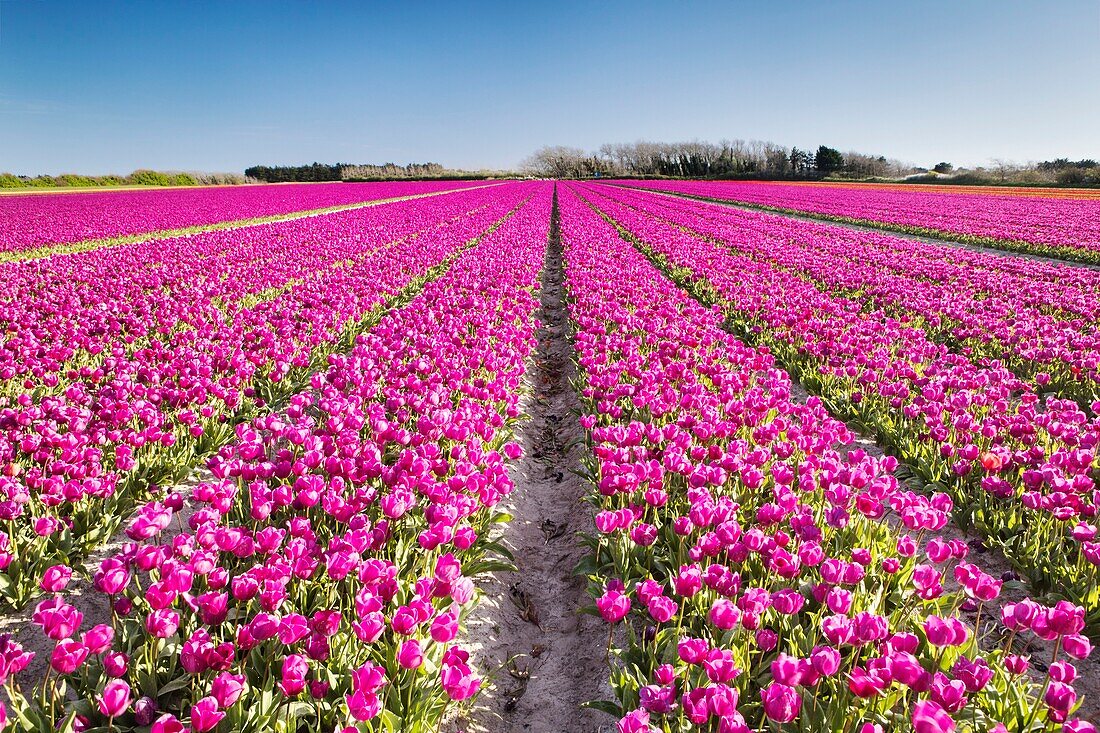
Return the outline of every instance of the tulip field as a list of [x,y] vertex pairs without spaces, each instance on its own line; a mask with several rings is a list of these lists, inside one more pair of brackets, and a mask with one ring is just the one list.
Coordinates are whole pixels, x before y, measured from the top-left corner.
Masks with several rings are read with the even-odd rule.
[[1100,195],[1093,191],[958,187],[962,192],[951,191],[949,187],[878,185],[797,184],[757,182],[623,181],[627,185],[749,205],[776,212],[808,215],[843,223],[865,224],[901,232],[985,245],[1020,252],[1040,254],[1085,263],[1100,264]]
[[[983,244],[1088,261],[1100,250],[1096,199],[700,182],[487,181],[472,183],[331,184],[0,197],[0,546],[0,731],[127,733],[581,731],[582,708],[619,733],[1089,733],[1100,710],[1100,672],[1090,654],[1100,635],[1100,269],[981,249]],[[539,692],[547,655],[565,655],[596,680],[597,699]],[[560,618],[537,612],[551,573],[582,598]],[[859,220],[889,223],[958,240],[941,244],[843,225]],[[539,464],[571,467],[581,494],[567,497],[565,477],[533,482]],[[502,614],[517,615],[540,643],[520,648]],[[574,547],[580,563],[533,565],[532,556]],[[568,353],[568,375],[550,374],[549,347]],[[561,719],[516,714],[523,694],[532,709],[562,709]],[[563,314],[561,330],[547,328],[549,291]],[[794,210],[827,214],[834,223],[783,215]],[[542,523],[536,548],[520,525]],[[531,515],[532,491],[553,513]],[[488,642],[506,648],[506,659],[489,659]],[[546,399],[549,388],[567,390],[572,401]],[[580,503],[584,526],[564,525]],[[759,204],[766,212],[703,199]]]
[[0,196],[0,255],[10,258],[11,254],[53,245],[61,250],[89,240],[109,240],[154,232],[175,231],[232,221],[243,221],[307,211],[331,209],[387,199],[422,195],[480,184],[460,182],[414,182],[410,183],[390,183],[251,186],[182,189],[165,196],[164,192],[143,190],[104,192],[58,193],[27,196]]

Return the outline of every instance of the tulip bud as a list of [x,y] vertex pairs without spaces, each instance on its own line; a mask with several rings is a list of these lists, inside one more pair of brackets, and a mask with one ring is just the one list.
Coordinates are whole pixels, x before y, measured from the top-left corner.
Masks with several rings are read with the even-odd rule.
[[147,726],[153,723],[156,710],[155,702],[150,697],[146,696],[138,699],[134,704],[133,709],[135,722],[140,726]]

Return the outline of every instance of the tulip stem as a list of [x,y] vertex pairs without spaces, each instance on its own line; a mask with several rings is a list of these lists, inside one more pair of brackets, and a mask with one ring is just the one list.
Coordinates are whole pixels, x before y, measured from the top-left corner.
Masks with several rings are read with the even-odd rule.
[[977,608],[974,627],[975,629],[975,645],[977,649],[981,650],[981,642],[982,634],[980,625],[983,605],[980,601]]
[[[1041,706],[1040,703],[1045,697],[1046,693],[1049,688],[1051,680],[1051,671],[1048,667],[1042,690],[1037,697],[1027,724],[1023,730],[1026,733],[1030,731]],[[1056,662],[1059,654],[1063,637],[1059,636],[1056,641],[1051,662],[1052,666]]]
[[48,688],[52,671],[52,666],[47,666],[45,676],[42,682],[42,686],[40,692],[40,702],[43,709],[46,707],[47,693]]

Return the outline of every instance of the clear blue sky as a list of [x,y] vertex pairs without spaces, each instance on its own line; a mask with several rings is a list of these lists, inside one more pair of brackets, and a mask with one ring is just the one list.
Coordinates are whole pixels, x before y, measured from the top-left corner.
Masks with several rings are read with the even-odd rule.
[[564,144],[587,148],[618,141],[755,138],[811,148],[821,144],[888,155],[916,163],[988,164],[995,157],[1024,161],[1060,156],[1100,158],[1100,1],[908,0],[869,2],[654,2],[605,0],[499,3],[168,1],[133,2],[0,0],[0,172],[128,172],[137,167],[231,172],[255,163],[434,161],[465,168],[513,166],[541,144]]

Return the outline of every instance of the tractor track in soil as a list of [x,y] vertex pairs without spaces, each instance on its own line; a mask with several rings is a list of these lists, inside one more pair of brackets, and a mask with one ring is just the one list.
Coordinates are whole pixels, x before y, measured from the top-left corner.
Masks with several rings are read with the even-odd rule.
[[503,541],[514,554],[518,572],[501,573],[482,583],[478,607],[467,621],[467,636],[475,662],[486,677],[486,690],[453,729],[499,733],[592,733],[614,729],[614,722],[605,713],[581,707],[584,702],[611,697],[605,653],[605,629],[599,618],[579,611],[591,603],[584,578],[572,573],[587,551],[576,534],[595,531],[591,512],[584,500],[589,487],[577,472],[584,446],[579,399],[571,383],[575,370],[563,280],[563,263],[555,195],[550,237],[540,283],[538,345],[528,371],[524,413],[529,417],[517,435],[525,453],[510,469],[516,487],[505,508],[513,517],[504,531]]

